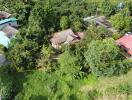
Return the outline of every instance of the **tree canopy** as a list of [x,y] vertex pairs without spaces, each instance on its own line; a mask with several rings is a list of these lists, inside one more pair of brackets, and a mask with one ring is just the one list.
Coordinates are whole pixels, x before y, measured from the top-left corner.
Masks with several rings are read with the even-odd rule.
[[[2,97],[2,100],[47,100],[51,99],[56,100],[95,100],[99,96],[100,98],[102,93],[96,89],[90,88],[90,86],[96,87],[96,81],[102,77],[117,76],[126,74],[131,68],[132,64],[124,55],[124,51],[119,48],[115,42],[119,38],[127,32],[132,30],[132,0],[127,0],[123,2],[119,0],[54,0],[0,0],[0,10],[5,11],[12,14],[12,17],[16,18],[19,25],[18,29],[19,33],[12,39],[8,49],[0,45],[0,53],[5,55],[7,64],[0,66],[0,97]],[[61,45],[61,48],[57,49],[52,47],[51,38],[53,37],[54,33],[62,31],[69,28],[71,28],[75,34],[78,41],[74,41],[73,43],[65,44]],[[105,27],[98,25],[94,22],[90,24],[84,21],[83,19],[92,16],[106,16],[108,20],[112,25],[110,25],[119,31],[113,34],[107,29],[110,27]],[[125,90],[121,85],[119,91],[125,91],[124,94],[128,90],[126,85]],[[79,37],[80,33],[84,33],[84,37],[82,38]],[[122,8],[118,9],[118,4],[123,4]],[[60,39],[56,37],[58,43]]]

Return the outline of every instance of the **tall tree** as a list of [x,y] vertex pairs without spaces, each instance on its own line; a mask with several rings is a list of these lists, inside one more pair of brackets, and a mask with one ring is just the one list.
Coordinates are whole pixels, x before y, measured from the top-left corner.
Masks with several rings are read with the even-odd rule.
[[80,71],[80,67],[78,66],[76,62],[77,62],[77,58],[71,55],[70,54],[68,51],[65,51],[59,58],[58,63],[59,61],[60,67],[59,65],[60,73],[63,75],[70,75],[74,77],[74,75],[78,73]]
[[92,72],[93,73],[97,75],[111,75],[115,74],[117,70],[116,67],[118,68],[118,71],[122,71],[119,69],[126,70],[127,70],[127,66],[126,69],[122,69],[123,65],[120,65],[124,58],[121,54],[120,50],[119,49],[115,44],[114,40],[110,38],[111,39],[105,39],[102,41],[99,40],[93,41],[88,45],[88,48],[86,52],[85,51],[85,56],[87,63],[90,68],[90,69]]
[[8,49],[10,50],[6,53],[7,59],[11,62],[10,65],[15,68],[16,68],[17,71],[21,71],[27,69],[32,69],[36,67],[36,61],[39,56],[39,47],[37,43],[32,40],[33,41],[29,40],[25,40],[27,39],[23,40],[20,44],[20,42],[15,43],[15,45],[13,45],[13,46]]

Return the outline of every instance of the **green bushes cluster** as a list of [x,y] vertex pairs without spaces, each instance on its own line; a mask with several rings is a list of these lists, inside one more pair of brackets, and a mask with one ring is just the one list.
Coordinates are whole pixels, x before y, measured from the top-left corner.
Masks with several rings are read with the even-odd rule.
[[[105,28],[101,27],[97,27],[94,25],[87,25],[83,22],[83,18],[85,17],[97,15],[106,15],[110,20],[112,24],[115,28],[119,30],[119,33],[123,33],[131,30],[131,17],[132,13],[131,8],[131,1],[125,2],[125,8],[116,11],[116,7],[119,2],[114,3],[109,0],[98,1],[96,0],[88,1],[90,0],[2,0],[0,3],[0,10],[6,9],[8,11],[15,17],[18,19],[19,27],[19,33],[16,37],[11,43],[8,49],[5,50],[6,58],[10,62],[6,68],[10,70],[7,72],[8,78],[5,77],[4,74],[0,76],[4,81],[2,81],[1,89],[4,89],[2,94],[5,100],[11,99],[22,100],[50,99],[79,100],[83,98],[91,100],[95,99],[100,93],[97,91],[89,91],[87,94],[83,93],[79,90],[81,85],[80,80],[86,78],[91,73],[96,76],[107,76],[118,75],[122,74],[127,73],[132,65],[132,63],[126,60],[122,54],[120,50],[115,44],[115,39],[119,38],[120,34],[114,35]],[[68,28],[72,28],[76,32],[84,32],[85,35],[83,40],[75,44],[65,46],[58,50],[53,49],[50,42],[51,34],[55,32],[63,30]],[[24,74],[26,78],[25,82],[23,81],[25,78],[21,79],[20,84],[16,84],[20,82],[16,82],[15,81],[15,76],[20,73]],[[14,89],[15,85],[17,86],[16,90]],[[16,79],[20,79],[18,76]],[[125,91],[129,91],[126,88]],[[41,70],[43,71],[36,71]],[[24,88],[18,88],[23,87]],[[124,86],[123,89],[124,92]]]

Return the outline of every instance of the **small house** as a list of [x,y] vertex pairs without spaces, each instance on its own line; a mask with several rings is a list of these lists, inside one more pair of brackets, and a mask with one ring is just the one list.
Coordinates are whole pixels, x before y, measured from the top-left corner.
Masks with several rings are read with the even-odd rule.
[[17,32],[18,34],[18,30],[8,25],[9,26],[5,26],[1,31],[3,31],[9,39],[10,38],[11,38],[15,36],[16,34]]
[[9,25],[13,27],[18,27],[17,20],[16,18],[7,18],[9,19],[5,19],[0,21],[0,29],[1,29],[6,26]]
[[107,19],[105,16],[101,16],[97,17],[96,16],[92,16],[90,17],[89,17],[82,19],[86,22],[90,23],[94,23],[98,26],[99,25],[103,27],[108,28],[106,29],[112,32],[112,33],[116,33],[118,31],[114,29],[111,24]]
[[4,32],[0,31],[0,44],[3,45],[3,46],[8,48],[9,42],[10,44],[10,39],[8,38]]
[[10,17],[12,15],[9,13],[4,11],[0,11],[0,19],[6,19]]
[[57,49],[58,48],[59,48],[62,43],[65,44],[69,44],[77,40],[78,40],[83,37],[83,33],[82,32],[78,32],[78,34],[74,34],[74,32],[70,29],[65,30],[60,32],[54,33],[53,37],[49,40],[51,41],[53,47]]
[[120,38],[121,39],[116,40],[116,43],[130,56],[132,56],[132,34],[125,34],[125,35]]

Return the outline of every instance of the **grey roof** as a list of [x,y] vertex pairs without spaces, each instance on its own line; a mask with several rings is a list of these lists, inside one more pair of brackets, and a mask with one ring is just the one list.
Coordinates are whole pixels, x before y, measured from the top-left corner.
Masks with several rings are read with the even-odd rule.
[[95,22],[100,25],[107,27],[110,27],[112,25],[106,20],[108,19],[104,16],[95,17],[97,16],[92,16],[90,17],[84,18],[84,21],[91,22],[89,23],[94,22]]
[[113,28],[111,24],[107,19],[105,16],[101,16],[97,17],[96,16],[92,16],[90,17],[84,18],[84,21],[86,21],[90,23],[95,22],[97,24],[106,28],[110,31],[114,33],[118,32],[117,31],[117,30]]
[[2,30],[7,36],[9,38],[10,38],[16,35],[17,32],[18,34],[18,30],[8,25],[9,26],[5,26]]
[[110,23],[111,22],[108,22],[107,18],[105,16],[101,16],[95,19],[96,23],[102,26],[107,28],[108,27],[112,27]]

